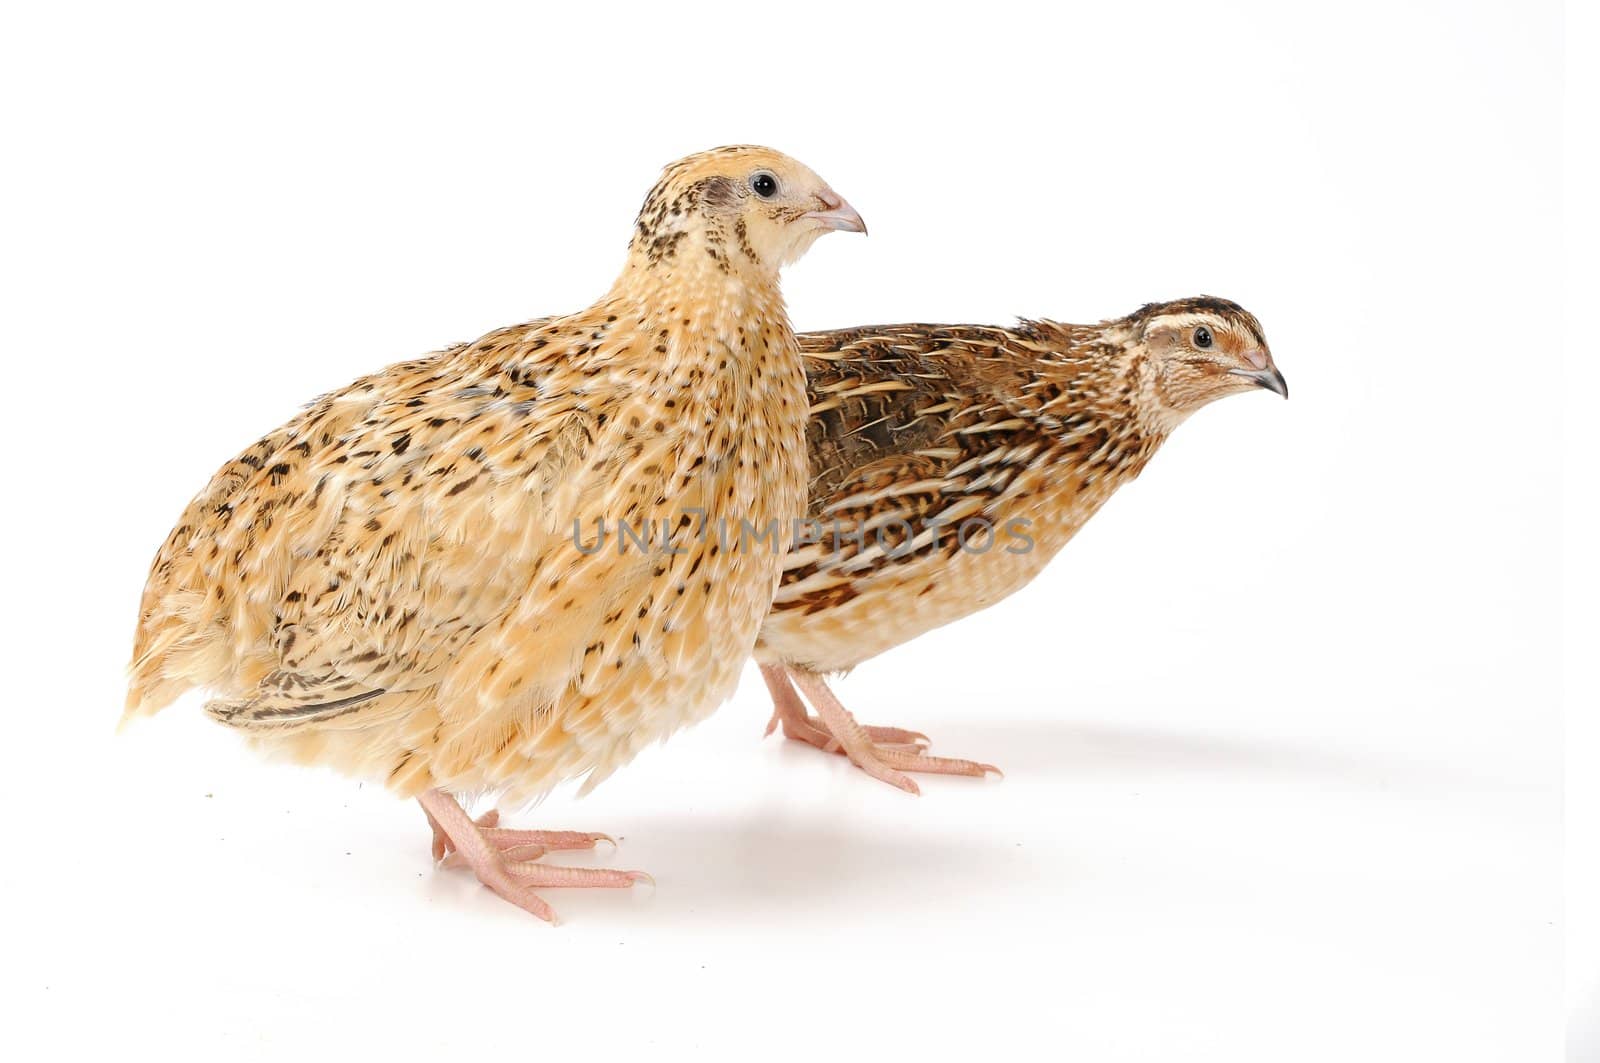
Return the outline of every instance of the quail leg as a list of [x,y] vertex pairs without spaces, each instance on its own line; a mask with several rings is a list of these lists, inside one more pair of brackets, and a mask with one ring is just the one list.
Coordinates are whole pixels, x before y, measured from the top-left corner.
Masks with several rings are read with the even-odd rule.
[[[761,671],[774,701],[774,713],[764,734],[769,736],[781,725],[787,738],[807,742],[826,752],[842,752],[843,747],[818,718],[810,716],[789,678],[789,671],[782,666],[762,665]],[[922,733],[897,728],[862,725],[862,729],[872,742],[916,753],[928,747],[929,741]]]
[[451,795],[435,788],[417,797],[433,830],[433,854],[443,867],[469,867],[482,883],[509,902],[548,922],[556,922],[553,910],[532,891],[542,887],[626,888],[638,881],[651,879],[644,872],[565,867],[536,862],[549,851],[592,848],[599,840],[615,843],[608,835],[573,831],[523,831],[498,828],[498,812],[491,811],[474,821]]
[[[891,727],[861,726],[836,698],[820,675],[797,668],[762,664],[761,671],[774,700],[775,711],[766,731],[768,735],[781,724],[786,737],[813,745],[824,751],[843,754],[869,775],[914,795],[921,791],[905,771],[980,777],[990,772],[1001,773],[994,766],[973,761],[925,755],[927,737],[919,733]],[[810,716],[796,691],[795,684],[816,709],[818,716]]]
[[[597,842],[603,841],[616,848],[615,838],[602,833],[563,831],[513,830],[498,827],[499,812],[491,810],[472,821],[479,829],[479,833],[501,852],[509,854],[520,848],[537,847],[545,851],[593,849]],[[444,867],[462,867],[467,865],[445,831],[424,805],[424,811],[432,829],[432,856],[435,861],[442,861]]]

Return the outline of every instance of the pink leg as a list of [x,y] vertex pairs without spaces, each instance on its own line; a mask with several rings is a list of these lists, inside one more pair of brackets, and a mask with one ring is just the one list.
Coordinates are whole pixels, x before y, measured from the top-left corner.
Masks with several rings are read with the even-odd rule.
[[[611,836],[601,833],[566,831],[513,830],[497,827],[499,816],[497,810],[491,810],[473,821],[480,833],[496,848],[503,852],[524,848],[537,847],[545,851],[592,849],[600,841],[608,842],[615,850],[616,842]],[[436,861],[442,860],[446,867],[466,866],[449,837],[424,807],[433,831],[432,854]]]
[[454,798],[438,789],[425,792],[418,799],[433,829],[435,856],[444,858],[444,866],[470,867],[481,882],[507,901],[547,921],[555,922],[553,910],[531,891],[541,887],[578,887],[625,888],[650,877],[642,872],[564,867],[534,862],[548,850],[591,848],[598,839],[611,840],[605,835],[563,831],[514,831],[497,828],[498,814],[491,811],[474,822]]
[[[454,847],[448,835],[424,803],[423,810],[432,830],[431,853],[434,861],[441,861],[454,851]],[[498,810],[490,810],[473,821],[474,825],[483,828],[493,828],[498,822]]]
[[[843,747],[820,720],[810,716],[791,683],[788,669],[782,666],[761,665],[761,673],[774,700],[774,715],[769,721],[765,735],[771,735],[781,724],[787,738],[806,742],[826,752],[843,753]],[[927,748],[928,737],[918,732],[892,727],[860,725],[860,729],[875,743],[914,752]]]
[[[836,698],[820,675],[802,669],[763,665],[762,673],[774,697],[775,713],[768,734],[781,722],[787,737],[807,742],[825,751],[842,753],[869,775],[909,793],[920,793],[918,785],[904,772],[917,772],[981,777],[992,771],[1001,774],[994,766],[973,761],[929,756],[924,753],[925,736],[896,728],[862,727]],[[817,710],[818,717],[809,717],[794,688],[794,683]]]

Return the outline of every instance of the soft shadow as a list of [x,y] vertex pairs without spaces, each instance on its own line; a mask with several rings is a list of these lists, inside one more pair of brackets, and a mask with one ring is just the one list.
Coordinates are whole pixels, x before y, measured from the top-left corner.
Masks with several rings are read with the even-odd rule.
[[980,895],[1001,889],[1001,868],[1022,872],[1031,862],[1031,853],[1005,838],[955,837],[925,822],[913,828],[889,828],[863,819],[853,820],[808,808],[763,811],[708,824],[701,820],[664,819],[642,822],[637,836],[681,866],[683,877],[693,876],[696,901],[721,908],[740,904],[770,908],[810,903],[832,894],[865,901],[883,895],[899,896],[937,882],[941,891]]
[[1340,780],[1349,785],[1386,788],[1405,778],[1414,784],[1420,776],[1443,778],[1436,766],[1376,753],[1355,753],[1258,739],[1059,720],[988,720],[982,722],[942,724],[929,728],[933,753],[993,762],[1013,780],[1040,775],[1067,777],[1122,775],[1131,777],[1188,772],[1270,775],[1295,774]]
[[[1040,853],[1006,838],[954,837],[935,828],[892,830],[813,809],[755,810],[736,816],[696,815],[634,819],[617,852],[562,853],[551,861],[570,865],[644,869],[656,878],[655,886],[639,885],[629,891],[552,889],[542,893],[565,922],[598,923],[621,930],[702,924],[724,933],[732,925],[766,926],[781,919],[868,918],[889,909],[901,914],[926,909],[926,918],[948,916],[951,896],[969,905],[1004,895],[1018,877],[1038,877]],[[468,903],[472,892],[463,872],[433,872],[436,882],[427,891],[452,904]],[[508,924],[527,917],[491,898],[484,901],[506,908]],[[1051,876],[1061,878],[1060,854],[1051,859]]]
[[[1071,856],[1041,849],[1025,829],[966,830],[930,816],[916,799],[889,792],[839,759],[829,758],[836,770],[826,805],[794,803],[781,787],[766,805],[736,814],[688,811],[670,815],[630,817],[618,852],[560,853],[553,863],[643,869],[657,877],[657,887],[637,887],[622,896],[608,890],[550,890],[545,896],[565,919],[636,930],[665,925],[757,925],[784,918],[811,919],[819,911],[836,918],[950,918],[953,897],[964,908],[1011,896],[1017,882],[1048,878],[1052,888],[1070,894],[1075,878]],[[920,777],[925,793],[954,801],[970,786],[974,800],[991,787],[1027,787],[1087,780],[1139,780],[1190,773],[1234,778],[1300,776],[1354,789],[1386,790],[1434,786],[1443,779],[1435,766],[1377,754],[1357,754],[1268,741],[1071,721],[992,719],[929,728],[936,753],[991,761],[1007,771],[1005,781]],[[818,752],[792,743],[782,747],[776,760],[813,765]],[[879,800],[904,803],[905,815],[885,815]],[[489,898],[488,908],[503,907],[508,924],[527,917]],[[429,892],[455,893],[442,881]]]

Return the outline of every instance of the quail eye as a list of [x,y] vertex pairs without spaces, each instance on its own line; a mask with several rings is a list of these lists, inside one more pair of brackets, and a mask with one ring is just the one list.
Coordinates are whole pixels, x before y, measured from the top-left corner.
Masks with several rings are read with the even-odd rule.
[[762,171],[753,175],[750,180],[750,187],[755,194],[764,199],[771,199],[778,193],[778,180],[770,173]]
[[1196,348],[1205,349],[1209,348],[1213,346],[1213,337],[1211,331],[1205,326],[1198,326],[1193,333],[1193,343]]

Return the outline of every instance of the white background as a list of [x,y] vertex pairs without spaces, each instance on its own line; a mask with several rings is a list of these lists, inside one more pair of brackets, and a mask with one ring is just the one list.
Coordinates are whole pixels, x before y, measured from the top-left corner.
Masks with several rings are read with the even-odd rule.
[[[610,1058],[1070,1058],[1080,1060],[1547,1060],[1561,1051],[1561,411],[1590,412],[1562,377],[1562,12],[1524,3],[962,5],[886,11],[812,1],[541,11],[95,6],[8,9],[0,34],[5,129],[3,262],[5,645],[4,1039],[32,1059],[96,1051],[140,1058]],[[662,163],[705,146],[767,142],[811,164],[868,218],[871,238],[828,237],[786,278],[798,328],[908,320],[1004,322],[1020,314],[1098,321],[1155,300],[1206,292],[1237,299],[1260,316],[1294,398],[1233,398],[1199,414],[1033,585],[1000,606],[872,661],[836,687],[863,719],[929,731],[938,751],[998,762],[1004,782],[928,779],[914,800],[816,752],[759,739],[768,703],[754,674],[716,718],[645,755],[581,804],[561,791],[521,822],[621,834],[620,853],[570,859],[651,870],[655,889],[549,892],[564,925],[546,928],[454,872],[433,871],[417,807],[327,774],[260,763],[189,701],[115,737],[138,592],[150,557],[189,497],[220,463],[314,395],[383,364],[596,298],[619,267],[633,213]],[[1567,510],[1568,545],[1589,542],[1589,511]],[[1573,1002],[1593,1001],[1594,984],[1575,950]],[[1575,890],[1596,884],[1588,855],[1569,866]]]

